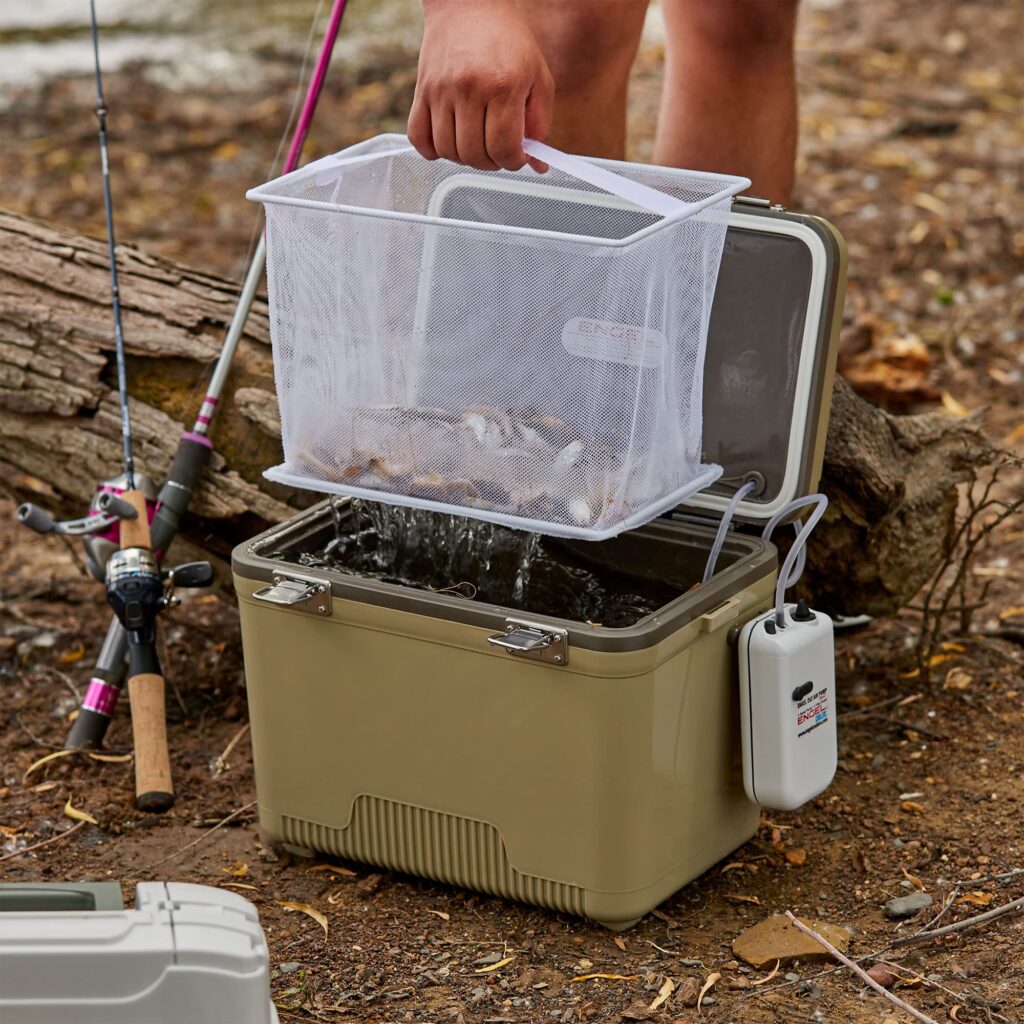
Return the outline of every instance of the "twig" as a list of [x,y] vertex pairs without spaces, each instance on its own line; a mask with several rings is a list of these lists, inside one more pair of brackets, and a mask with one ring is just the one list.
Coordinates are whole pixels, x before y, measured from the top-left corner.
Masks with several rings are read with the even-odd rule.
[[884,997],[924,1024],[938,1024],[934,1019],[925,1015],[876,982],[870,975],[842,953],[820,935],[797,919],[788,909],[785,914],[795,928],[803,932],[816,941],[841,963],[852,971],[866,983]]
[[66,686],[75,698],[76,702],[80,704],[82,699],[82,695],[73,681],[67,674],[52,666],[47,666],[45,671],[54,676]]
[[988,638],[1000,639],[1017,644],[1024,645],[1024,629],[1010,628],[1005,628],[983,632],[982,635]]
[[227,760],[235,747],[248,732],[251,726],[247,722],[234,736],[229,742],[225,749],[214,761],[214,774],[218,775],[227,770],[229,766]]
[[873,714],[871,713],[882,708],[890,706],[904,699],[905,699],[901,694],[878,702],[869,706],[848,711],[841,713],[838,717],[839,720]]
[[150,866],[151,870],[179,856],[183,853],[196,846],[203,841],[214,832],[221,828],[240,815],[255,806],[258,801],[254,800],[233,812],[221,820],[215,825],[200,836],[177,851],[163,858]]
[[927,941],[939,937],[958,932],[995,919],[1019,909],[1024,909],[1024,896],[1009,903],[983,913],[931,931],[924,931],[912,936],[898,939],[894,942],[895,946]]
[[906,722],[889,716],[876,714],[871,714],[869,717],[879,721],[883,721],[903,729],[913,731],[937,740],[947,740],[946,736],[929,729],[927,727]]
[[0,858],[0,863],[7,861],[57,842],[69,836],[84,826],[87,822],[81,821],[66,830],[49,838],[1,857]]
[[1024,875],[1024,868],[1015,868],[999,873],[995,873],[977,878],[965,880],[960,880],[954,883],[958,887],[962,888],[971,886],[975,886],[988,881],[996,881],[1007,885],[1015,877]]
[[13,718],[18,726],[37,747],[54,751],[64,749],[62,745],[57,745],[41,740],[32,733],[22,719],[19,714],[14,713]]
[[924,932],[934,927],[948,911],[952,907],[961,891],[960,884],[955,884],[948,897],[939,912],[926,924],[919,931]]

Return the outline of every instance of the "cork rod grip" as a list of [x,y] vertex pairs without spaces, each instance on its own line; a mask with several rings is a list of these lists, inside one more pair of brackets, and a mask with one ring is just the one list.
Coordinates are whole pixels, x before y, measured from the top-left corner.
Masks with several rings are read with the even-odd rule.
[[128,685],[135,755],[136,805],[139,810],[153,812],[164,812],[173,805],[174,797],[167,738],[165,707],[165,684],[161,674],[143,673],[129,678]]
[[121,519],[120,524],[120,548],[124,549],[136,547],[140,548],[151,549],[151,540],[149,523],[145,497],[139,490],[129,490],[120,495],[122,500],[132,505],[138,513],[136,519]]

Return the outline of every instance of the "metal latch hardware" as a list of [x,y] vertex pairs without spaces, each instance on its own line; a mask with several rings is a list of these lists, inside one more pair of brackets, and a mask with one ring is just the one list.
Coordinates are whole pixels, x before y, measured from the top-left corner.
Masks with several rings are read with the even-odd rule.
[[286,607],[318,616],[329,616],[332,611],[332,596],[329,584],[314,578],[274,574],[272,585],[255,591],[252,596],[257,600]]
[[568,663],[568,634],[566,630],[551,626],[513,619],[507,619],[506,632],[488,636],[488,643],[506,650],[510,655],[537,660],[552,664],[563,666]]

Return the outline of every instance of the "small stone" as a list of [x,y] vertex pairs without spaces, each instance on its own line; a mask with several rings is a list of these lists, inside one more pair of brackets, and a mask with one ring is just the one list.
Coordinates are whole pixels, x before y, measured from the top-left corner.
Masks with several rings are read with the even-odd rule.
[[790,983],[795,983],[800,981],[800,975],[794,972],[790,972],[784,975],[785,980]]
[[872,965],[867,971],[868,976],[879,985],[886,989],[892,988],[898,979],[897,975],[894,971],[892,965],[882,961],[879,961]]
[[[737,957],[756,967],[771,965],[777,960],[787,963],[795,960],[820,961],[830,960],[830,954],[814,939],[794,927],[785,915],[774,915],[740,934],[733,942],[732,949]],[[800,920],[841,951],[846,952],[853,935],[852,931],[844,927],[817,921],[811,922]]]
[[887,918],[894,920],[902,920],[912,918],[922,911],[932,906],[933,902],[932,896],[923,892],[915,892],[906,896],[893,898],[884,905],[884,913]]
[[876,770],[882,767],[886,763],[886,759],[884,753],[876,753],[871,762],[871,768]]
[[926,976],[926,980],[931,983],[936,984],[941,984],[943,980],[943,976],[938,974],[930,974]]
[[914,884],[908,880],[902,880],[899,884],[901,888],[908,889],[915,889]]
[[278,970],[283,974],[291,974],[301,969],[301,962],[287,962],[278,965]]

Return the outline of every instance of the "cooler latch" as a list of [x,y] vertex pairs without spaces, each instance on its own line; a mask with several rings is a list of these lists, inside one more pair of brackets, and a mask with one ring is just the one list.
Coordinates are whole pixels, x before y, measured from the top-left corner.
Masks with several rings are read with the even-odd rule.
[[272,585],[256,591],[252,595],[254,599],[262,602],[279,605],[318,616],[329,616],[332,611],[332,595],[329,585],[319,579],[274,574]]
[[488,636],[488,643],[506,650],[510,655],[537,660],[552,664],[563,666],[568,663],[568,631],[556,627],[507,618],[506,632]]

